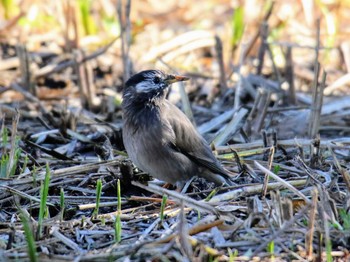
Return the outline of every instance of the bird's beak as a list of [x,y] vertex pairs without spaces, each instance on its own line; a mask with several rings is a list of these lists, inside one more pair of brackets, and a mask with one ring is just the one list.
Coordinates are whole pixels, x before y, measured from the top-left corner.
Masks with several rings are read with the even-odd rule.
[[176,75],[167,75],[166,79],[164,80],[168,85],[176,82],[182,81],[186,81],[190,79],[190,78],[184,76]]

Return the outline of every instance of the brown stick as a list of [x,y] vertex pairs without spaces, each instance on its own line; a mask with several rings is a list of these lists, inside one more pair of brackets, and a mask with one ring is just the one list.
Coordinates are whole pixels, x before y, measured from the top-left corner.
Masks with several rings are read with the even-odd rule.
[[221,93],[224,93],[227,89],[226,76],[224,63],[223,58],[223,48],[221,39],[217,36],[215,36],[215,46],[216,54],[219,66],[220,76],[220,85]]
[[258,59],[259,63],[257,67],[257,75],[261,75],[262,69],[264,62],[264,57],[267,46],[266,40],[268,35],[268,26],[267,22],[263,22],[260,28],[261,45],[260,46],[258,54]]
[[117,7],[117,11],[120,25],[121,33],[121,49],[122,53],[123,71],[123,82],[124,82],[130,77],[131,73],[131,61],[129,57],[129,51],[131,43],[131,25],[130,18],[131,0],[127,0],[125,7],[124,9],[122,5],[122,0],[118,0]]
[[285,68],[286,80],[287,81],[289,85],[288,94],[288,103],[294,105],[296,104],[296,95],[294,83],[294,73],[292,57],[292,47],[287,47],[287,48],[285,56],[286,64]]

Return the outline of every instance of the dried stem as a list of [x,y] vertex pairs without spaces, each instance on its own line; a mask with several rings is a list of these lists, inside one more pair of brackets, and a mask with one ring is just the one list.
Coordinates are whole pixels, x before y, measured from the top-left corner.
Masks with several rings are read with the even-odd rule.
[[117,11],[120,25],[121,33],[121,49],[122,53],[123,71],[123,78],[124,82],[130,77],[131,73],[131,61],[129,56],[129,52],[131,43],[131,27],[130,16],[131,4],[131,0],[127,0],[125,5],[124,7],[123,2],[122,0],[118,0],[117,5]]
[[219,66],[220,76],[220,83],[221,93],[225,93],[226,89],[227,91],[226,75],[224,63],[223,58],[223,47],[221,39],[217,36],[215,36],[215,48],[218,62]]

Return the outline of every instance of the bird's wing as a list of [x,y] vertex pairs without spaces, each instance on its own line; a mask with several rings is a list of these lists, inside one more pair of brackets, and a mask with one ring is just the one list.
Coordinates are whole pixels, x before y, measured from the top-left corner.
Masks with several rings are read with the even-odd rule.
[[208,169],[214,173],[223,175],[227,178],[227,174],[213,154],[209,146],[205,140],[199,134],[195,128],[184,113],[174,105],[167,101],[163,112],[165,120],[167,119],[175,135],[175,141],[172,142],[172,148],[182,153],[188,157],[194,162],[200,166],[204,167]]

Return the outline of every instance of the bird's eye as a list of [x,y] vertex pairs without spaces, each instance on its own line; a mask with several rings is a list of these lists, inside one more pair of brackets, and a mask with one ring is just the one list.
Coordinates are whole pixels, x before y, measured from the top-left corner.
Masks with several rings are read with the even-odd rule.
[[159,84],[161,80],[160,77],[156,76],[153,81],[155,84]]

